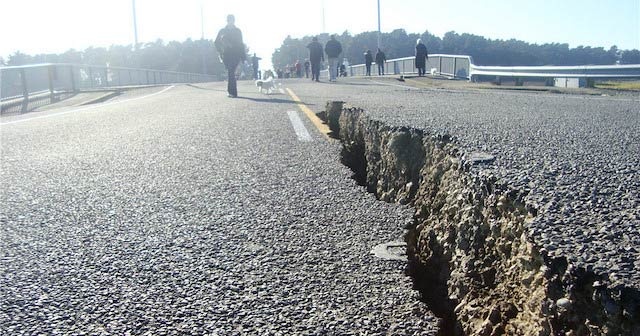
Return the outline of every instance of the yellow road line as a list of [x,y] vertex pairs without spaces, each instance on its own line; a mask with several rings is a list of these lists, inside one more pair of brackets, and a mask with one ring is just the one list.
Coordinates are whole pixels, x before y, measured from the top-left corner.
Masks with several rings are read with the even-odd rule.
[[331,131],[327,125],[310,109],[306,106],[294,92],[290,88],[285,88],[291,97],[297,104],[301,111],[305,113],[305,114],[317,129],[325,138],[330,139],[329,134]]

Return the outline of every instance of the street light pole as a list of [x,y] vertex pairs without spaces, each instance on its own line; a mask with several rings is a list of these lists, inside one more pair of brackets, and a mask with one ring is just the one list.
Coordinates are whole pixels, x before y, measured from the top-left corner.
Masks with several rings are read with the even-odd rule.
[[380,0],[377,0],[378,19],[378,33],[377,46],[379,50],[381,47],[381,35],[380,10]]
[[204,29],[204,21],[203,4],[201,3],[201,33],[202,56],[202,73],[206,75],[208,72],[206,60],[206,48],[207,44],[205,40]]
[[204,40],[204,15],[203,10],[203,6],[202,2],[200,7],[201,13],[201,39]]
[[136,7],[136,1],[134,0],[132,0],[133,19],[134,31],[134,50],[137,50],[138,48],[138,37],[137,26]]
[[321,4],[322,6],[322,32],[325,33],[326,33],[325,18],[325,4],[324,0],[322,0]]

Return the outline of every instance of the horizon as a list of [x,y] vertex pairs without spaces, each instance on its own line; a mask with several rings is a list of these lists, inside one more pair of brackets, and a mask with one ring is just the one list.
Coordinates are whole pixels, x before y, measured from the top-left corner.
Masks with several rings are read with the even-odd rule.
[[[519,40],[530,44],[567,43],[571,49],[580,46],[609,49],[613,44],[622,50],[640,49],[640,0],[624,0],[605,4],[597,0],[579,1],[573,0],[556,3],[552,0],[522,1],[488,0],[479,5],[470,0],[460,0],[453,5],[444,0],[419,1],[415,0],[395,1],[381,0],[381,31],[385,33],[402,28],[408,33],[422,34],[427,31],[441,39],[450,30],[460,34],[471,34],[494,40]],[[368,31],[377,31],[377,9],[375,0],[356,0],[346,3],[336,0],[317,0],[301,6],[292,0],[279,0],[280,8],[272,3],[249,1],[237,1],[233,3],[215,4],[210,0],[189,0],[158,3],[151,0],[136,0],[139,43],[144,44],[161,39],[165,42],[206,39],[213,40],[218,30],[224,26],[227,13],[235,13],[238,27],[243,31],[245,44],[262,59],[261,68],[271,68],[271,55],[286,37],[298,38],[324,33],[341,34],[346,31],[353,35]],[[7,4],[0,15],[0,31],[11,31],[11,27],[21,25],[20,17],[8,15],[38,6],[43,9],[32,16],[49,30],[44,31],[25,29],[8,35],[0,48],[0,56],[6,60],[17,51],[30,55],[45,54],[60,54],[72,49],[83,51],[90,47],[99,48],[133,45],[132,0],[99,1],[61,0],[55,4],[37,0],[24,0],[18,3]],[[104,13],[100,15],[74,15],[70,9],[75,7],[75,13]],[[201,8],[204,19],[201,23]]]

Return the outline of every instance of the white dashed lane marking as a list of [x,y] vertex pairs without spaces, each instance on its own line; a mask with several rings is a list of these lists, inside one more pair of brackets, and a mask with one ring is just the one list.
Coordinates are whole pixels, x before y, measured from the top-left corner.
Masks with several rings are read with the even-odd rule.
[[299,117],[297,112],[295,111],[288,111],[287,113],[297,136],[300,141],[308,142],[312,140],[311,136],[308,131]]

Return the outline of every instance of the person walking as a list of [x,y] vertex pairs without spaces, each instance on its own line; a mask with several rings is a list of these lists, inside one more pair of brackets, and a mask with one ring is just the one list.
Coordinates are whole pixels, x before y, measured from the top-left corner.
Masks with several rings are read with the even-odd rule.
[[228,72],[228,96],[234,98],[238,97],[237,87],[236,69],[239,63],[246,60],[246,53],[241,30],[235,26],[235,19],[234,15],[227,15],[227,25],[219,31],[214,44],[218,52],[222,56],[222,61]]
[[300,60],[297,60],[295,64],[295,70],[297,79],[298,78],[302,78],[302,62],[301,64]]
[[328,70],[329,72],[329,78],[331,82],[335,82],[337,80],[338,62],[339,56],[342,52],[342,45],[336,39],[336,35],[331,35],[330,40],[326,43],[325,48],[325,52],[327,55],[329,66]]
[[253,70],[253,79],[256,80],[261,79],[259,73],[259,62],[261,59],[261,58],[256,56],[256,54],[255,52],[251,58]]
[[364,54],[365,58],[366,72],[366,76],[371,76],[371,66],[373,62],[373,56],[371,50],[368,49]]
[[415,59],[415,65],[418,70],[419,76],[424,76],[426,73],[426,62],[428,59],[428,52],[426,46],[422,43],[421,39],[418,39],[417,42],[416,46]]
[[320,65],[321,61],[324,61],[323,47],[318,41],[318,37],[313,37],[312,42],[307,45],[307,47],[309,50],[309,60],[311,64],[312,79],[319,83]]
[[310,67],[310,63],[308,59],[305,59],[304,65],[305,77],[305,78],[309,78]]
[[377,65],[378,69],[378,75],[385,75],[384,66],[386,60],[386,56],[384,52],[379,48],[378,47],[375,57],[375,61]]

